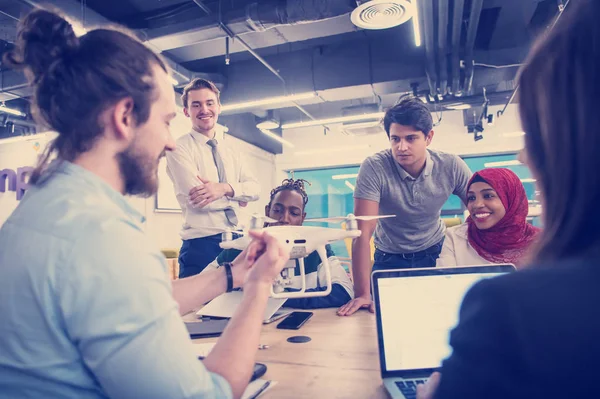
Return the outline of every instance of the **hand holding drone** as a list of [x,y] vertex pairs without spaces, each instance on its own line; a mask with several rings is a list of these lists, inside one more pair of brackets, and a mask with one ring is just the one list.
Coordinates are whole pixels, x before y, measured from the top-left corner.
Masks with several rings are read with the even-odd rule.
[[[263,216],[253,215],[250,229],[267,231],[273,236],[290,252],[290,259],[298,259],[302,288],[298,291],[286,292],[285,289],[291,287],[294,274],[295,266],[285,267],[272,287],[271,297],[278,298],[293,298],[326,296],[330,294],[332,289],[331,270],[326,251],[326,245],[332,242],[349,238],[359,237],[362,233],[358,228],[357,220],[371,220],[394,217],[396,215],[370,216],[357,216],[350,214],[345,217],[338,217],[314,219],[306,219],[305,222],[345,222],[345,228],[334,228],[311,226],[301,226],[281,225],[262,227],[264,222],[276,224],[276,220]],[[304,263],[304,258],[316,250],[321,259],[322,265],[325,269],[327,287],[324,291],[314,292],[306,292],[306,279]],[[244,250],[250,243],[252,239],[246,235],[233,240],[231,232],[225,232],[220,247],[226,249],[232,248],[240,250]]]

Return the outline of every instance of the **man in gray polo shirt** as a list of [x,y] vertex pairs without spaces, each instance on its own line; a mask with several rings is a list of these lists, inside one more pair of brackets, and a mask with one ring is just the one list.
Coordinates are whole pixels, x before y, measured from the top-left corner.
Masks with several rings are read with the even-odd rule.
[[467,185],[472,173],[464,161],[457,156],[427,149],[434,136],[432,118],[427,106],[416,97],[406,95],[394,106],[387,111],[384,118],[384,127],[390,141],[391,148],[380,152],[366,159],[360,167],[355,192],[355,214],[363,216],[393,214],[397,217],[372,221],[359,221],[358,226],[363,234],[353,242],[352,257],[355,298],[339,309],[338,314],[343,316],[352,314],[361,308],[367,307],[373,312],[370,288],[371,263],[370,258],[370,240],[374,232],[375,253],[373,269],[434,267],[442,247],[446,227],[440,217],[442,207],[452,193],[457,195],[465,202]]

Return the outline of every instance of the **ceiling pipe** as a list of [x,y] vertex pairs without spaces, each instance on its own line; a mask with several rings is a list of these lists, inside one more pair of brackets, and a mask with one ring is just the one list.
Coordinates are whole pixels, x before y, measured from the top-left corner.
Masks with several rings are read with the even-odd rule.
[[[226,25],[238,37],[255,32],[262,32],[275,27],[320,21],[342,16],[351,12],[356,6],[356,0],[269,0],[267,1],[256,1],[247,5],[220,15],[220,22]],[[169,20],[161,26],[144,30],[145,35],[149,38],[149,42],[161,50],[165,51],[216,40],[223,39],[228,36],[219,29],[219,23],[209,16],[216,14],[201,0],[192,0],[208,17],[194,20],[188,19],[175,23]]]
[[445,96],[448,91],[448,64],[447,60],[448,56],[447,51],[447,36],[449,21],[449,1],[438,1],[438,13],[437,24],[438,28],[437,59],[437,63],[439,70],[439,81],[438,92],[441,96]]
[[[285,80],[274,67],[273,67],[263,58],[256,52],[242,39],[236,36],[224,23],[219,20],[219,24],[222,30],[232,39],[236,40],[253,56],[272,73],[281,81],[284,87],[285,94],[288,94],[287,84]],[[296,102],[292,102],[296,108],[313,121],[317,119],[309,113],[306,109]],[[289,0],[285,3],[302,3],[302,0],[297,0],[291,1]],[[311,3],[319,0],[304,0],[305,3]],[[192,0],[197,4],[202,2],[199,0]],[[325,125],[321,125],[327,130],[330,129]],[[206,10],[203,8],[204,12]]]
[[279,25],[287,25],[307,23],[320,20],[324,20],[349,13],[356,7],[356,1],[352,0],[287,0],[285,1],[276,1],[256,2],[247,6],[246,11],[249,24],[256,29],[261,30],[265,30],[271,27]]
[[[558,13],[555,19],[551,25],[546,29],[549,31],[554,28],[554,27],[561,17],[564,11],[569,4],[570,0],[565,0],[564,1],[559,0],[558,5]],[[497,116],[499,117],[503,115],[509,105],[514,99],[516,95],[519,88],[518,83],[512,92],[508,100],[505,104],[502,110],[498,111]]]
[[433,5],[433,0],[423,0],[417,1],[417,5],[419,8],[419,16],[421,24],[423,28],[426,57],[426,73],[431,97],[435,97],[437,93],[436,84],[437,86],[436,60],[434,42],[434,28]]
[[462,26],[464,7],[464,0],[455,0],[454,3],[452,24],[451,51],[450,61],[451,63],[451,93],[455,96],[459,97],[463,94],[460,90],[460,41]]
[[474,60],[473,55],[476,36],[482,8],[483,4],[483,0],[472,0],[466,36],[465,53],[465,83],[462,90],[468,95],[472,94],[472,88],[474,73]]
[[[81,1],[69,0],[53,0],[52,5],[71,18],[71,19],[81,23],[83,27],[110,25],[114,23],[88,7],[82,8]],[[197,75],[171,59],[167,55],[162,55],[168,65],[173,76],[179,81],[185,83],[189,82]],[[20,3],[32,8],[43,8],[48,4],[41,0],[18,0]],[[161,54],[162,49],[157,48],[143,36],[139,38],[154,51]],[[225,77],[214,75],[213,79],[217,85],[222,87]],[[82,16],[82,9],[85,13]],[[85,22],[83,19],[85,16]]]

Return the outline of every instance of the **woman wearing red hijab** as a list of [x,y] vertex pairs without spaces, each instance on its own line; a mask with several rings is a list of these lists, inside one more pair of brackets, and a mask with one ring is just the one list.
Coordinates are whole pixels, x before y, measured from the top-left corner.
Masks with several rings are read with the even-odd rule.
[[510,170],[502,168],[484,169],[474,174],[467,187],[467,208],[470,214],[465,224],[448,229],[442,251],[437,262],[437,266],[462,266],[507,263],[511,263],[519,267],[523,265],[529,247],[538,234],[539,229],[527,223],[526,219],[528,212],[528,202],[524,188],[518,176]]

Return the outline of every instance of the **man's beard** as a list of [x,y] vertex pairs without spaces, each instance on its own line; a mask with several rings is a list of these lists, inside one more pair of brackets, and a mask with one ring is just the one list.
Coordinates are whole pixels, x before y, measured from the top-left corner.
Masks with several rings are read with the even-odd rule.
[[119,164],[120,172],[124,182],[125,195],[136,195],[148,197],[156,193],[158,188],[157,169],[158,159],[152,159],[148,156],[140,152],[136,147],[134,142],[126,150],[116,155]]

